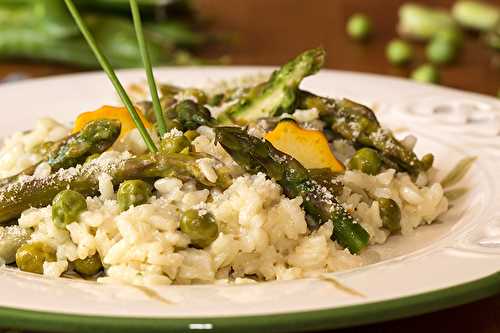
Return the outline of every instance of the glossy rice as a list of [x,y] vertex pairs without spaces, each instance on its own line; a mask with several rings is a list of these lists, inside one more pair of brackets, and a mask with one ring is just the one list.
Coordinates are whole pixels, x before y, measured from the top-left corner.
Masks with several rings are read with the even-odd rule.
[[[208,127],[199,127],[199,136],[192,142],[196,150],[213,156],[198,161],[200,168],[208,180],[218,177],[214,169],[222,164],[229,169],[234,178],[232,185],[224,191],[217,189],[199,189],[194,182],[184,182],[174,177],[159,179],[154,184],[154,196],[145,204],[121,212],[116,201],[116,194],[109,175],[103,174],[99,177],[99,196],[87,198],[88,210],[81,214],[79,220],[62,229],[56,227],[52,222],[50,206],[25,210],[19,220],[21,228],[33,230],[29,242],[42,241],[56,249],[57,261],[44,263],[44,275],[57,277],[72,269],[71,262],[78,258],[82,259],[99,253],[106,271],[97,277],[97,282],[151,285],[214,283],[246,283],[270,280],[284,280],[316,276],[323,273],[355,268],[371,262],[362,256],[353,255],[330,239],[333,227],[330,221],[313,232],[308,231],[301,197],[290,199],[285,197],[280,186],[263,174],[246,175],[226,152],[214,142],[214,132]],[[356,171],[348,171],[340,177],[345,186],[339,199],[370,234],[370,244],[383,244],[390,234],[382,226],[378,204],[372,197],[386,197],[396,201],[402,210],[401,233],[409,236],[419,225],[431,223],[449,209],[440,184],[432,181],[433,170],[419,176],[414,183],[407,174],[388,169],[373,177]],[[0,155],[0,178],[12,175],[37,162],[42,157],[33,152],[34,147],[46,140],[58,140],[69,133],[69,128],[49,119],[40,120],[32,132],[15,134],[6,140]],[[179,230],[180,212],[187,209],[194,209],[211,212],[217,220],[219,231],[217,239],[206,249],[190,248],[190,238]],[[95,163],[123,159],[146,150],[137,132],[132,131],[124,140],[102,155]],[[317,110],[297,110],[292,116],[306,127],[321,128]],[[334,141],[333,148],[339,159],[346,163],[354,151],[343,141]],[[51,172],[46,163],[41,163],[34,176],[43,176]],[[263,136],[263,129],[256,127],[249,130],[252,135]],[[414,138],[410,137],[403,142],[411,146],[415,144]]]

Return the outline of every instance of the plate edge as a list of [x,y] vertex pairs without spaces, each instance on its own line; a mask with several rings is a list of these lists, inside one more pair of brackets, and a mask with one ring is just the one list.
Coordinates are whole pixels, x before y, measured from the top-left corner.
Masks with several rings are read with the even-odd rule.
[[485,277],[461,284],[424,293],[383,301],[337,308],[279,314],[227,317],[157,318],[136,318],[80,315],[45,312],[4,307],[0,307],[0,324],[3,328],[24,329],[32,329],[59,332],[94,332],[105,327],[107,332],[163,332],[167,330],[171,332],[188,332],[198,330],[221,332],[234,332],[235,327],[240,332],[254,332],[265,328],[271,329],[275,332],[285,332],[308,331],[349,327],[362,325],[419,315],[460,305],[486,298],[500,293],[500,271]]

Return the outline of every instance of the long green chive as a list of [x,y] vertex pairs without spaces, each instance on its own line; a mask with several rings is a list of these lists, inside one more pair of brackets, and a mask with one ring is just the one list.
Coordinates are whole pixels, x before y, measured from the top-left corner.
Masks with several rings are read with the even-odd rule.
[[167,132],[166,125],[159,97],[148,50],[144,36],[141,19],[140,11],[136,0],[130,0],[130,5],[136,33],[144,68],[146,72],[150,93],[152,99],[153,107],[158,126],[158,130],[161,137]]
[[152,152],[156,152],[157,149],[142,121],[134,107],[132,102],[120,82],[106,57],[103,54],[97,45],[91,33],[79,13],[72,0],[64,0],[71,14],[94,54],[101,66],[106,73],[123,103],[127,109],[129,113],[140,133],[148,148]]

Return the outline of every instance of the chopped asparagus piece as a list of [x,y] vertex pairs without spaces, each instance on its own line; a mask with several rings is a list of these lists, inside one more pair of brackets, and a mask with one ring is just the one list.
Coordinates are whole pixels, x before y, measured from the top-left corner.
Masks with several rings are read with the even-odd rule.
[[31,233],[28,229],[22,228],[16,225],[11,225],[13,226],[0,227],[0,262],[7,264],[13,263],[16,259],[16,252],[18,248],[22,245],[28,240]]
[[0,187],[17,180],[21,176],[29,176],[33,174],[37,166],[42,162],[47,161],[51,167],[53,172],[63,168],[69,168],[84,163],[88,156],[102,153],[112,146],[120,134],[121,124],[118,120],[99,119],[89,123],[79,132],[57,142],[50,143],[41,147],[40,154],[46,156],[40,162],[22,171],[17,175],[0,180]]
[[299,85],[304,78],[317,72],[323,64],[325,55],[325,51],[321,48],[316,48],[305,52],[283,66],[279,70],[275,71],[267,82],[258,85],[246,92],[243,96],[239,98],[237,103],[229,107],[218,119],[219,123],[232,123],[245,124],[254,120],[265,117],[269,117],[290,110],[294,105],[296,92]]
[[31,207],[43,207],[49,205],[57,194],[63,190],[71,189],[80,193],[84,196],[96,195],[98,191],[98,177],[104,173],[111,176],[115,186],[128,179],[147,179],[173,176],[183,179],[193,178],[205,186],[213,186],[228,187],[228,178],[223,169],[215,170],[218,174],[217,182],[213,183],[205,178],[196,161],[205,156],[194,153],[188,154],[168,154],[156,153],[127,159],[114,161],[105,161],[97,159],[83,165],[68,169],[62,169],[46,177],[41,178],[31,177],[21,178],[0,188],[0,224],[5,223],[17,217],[25,210]]
[[347,140],[351,141],[355,146],[362,147],[370,147],[376,149],[391,166],[407,172],[413,175],[417,175],[420,171],[424,171],[430,167],[418,159],[414,152],[405,147],[393,136],[391,132],[382,128],[371,110],[365,106],[346,99],[336,100],[318,96],[308,92],[301,91],[298,98],[298,104],[299,108],[309,108],[316,107],[320,113],[320,118],[326,123],[326,127],[331,128],[333,132]]
[[308,171],[298,161],[274,148],[270,143],[251,136],[242,129],[237,127],[216,127],[215,131],[217,140],[241,167],[251,173],[263,172],[278,182],[283,188],[285,195],[290,198],[300,196],[304,199],[303,206],[309,217],[309,228],[315,228],[331,219],[334,227],[332,238],[338,241],[340,245],[349,249],[351,253],[359,253],[368,243],[369,235],[354,219],[340,203],[335,199],[335,195],[326,187],[314,179]]

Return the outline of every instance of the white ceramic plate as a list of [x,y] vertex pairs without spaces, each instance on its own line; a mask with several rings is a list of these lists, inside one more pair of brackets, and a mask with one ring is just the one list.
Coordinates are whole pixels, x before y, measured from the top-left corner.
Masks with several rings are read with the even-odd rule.
[[[332,71],[324,71],[304,82],[304,87],[320,94],[350,98],[376,107],[378,115],[385,125],[412,133],[418,137],[417,153],[432,152],[436,155],[435,165],[442,170],[449,170],[463,157],[473,155],[479,158],[460,185],[470,188],[467,196],[455,203],[453,208],[434,225],[423,227],[410,237],[393,236],[386,245],[375,248],[385,260],[367,267],[333,274],[342,287],[334,283],[311,279],[232,286],[199,285],[195,286],[173,286],[154,288],[156,295],[134,287],[105,285],[66,279],[50,279],[5,268],[0,269],[0,326],[37,329],[76,331],[92,331],[97,328],[120,332],[167,330],[171,332],[192,330],[239,331],[271,330],[275,332],[341,327],[413,315],[475,300],[500,291],[500,182],[498,167],[500,159],[500,102],[492,98],[438,87],[378,76]],[[104,104],[118,104],[110,84],[101,72],[34,80],[0,86],[1,116],[0,137],[33,126],[37,118],[50,115],[64,121],[71,121],[80,112],[95,109]],[[204,85],[211,81],[270,71],[270,68],[205,68],[161,69],[156,72],[156,79],[182,85]],[[143,71],[122,71],[120,76],[124,84],[145,80]],[[360,294],[348,292],[344,287],[351,288]]]

